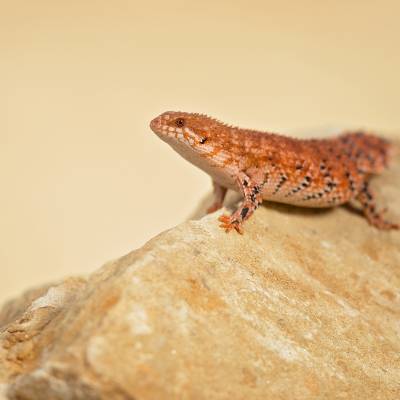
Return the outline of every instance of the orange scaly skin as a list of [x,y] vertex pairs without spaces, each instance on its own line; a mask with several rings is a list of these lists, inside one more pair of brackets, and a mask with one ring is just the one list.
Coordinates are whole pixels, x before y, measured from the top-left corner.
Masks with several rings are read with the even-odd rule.
[[212,212],[221,208],[227,189],[238,191],[243,195],[243,203],[231,216],[224,215],[219,218],[222,227],[228,232],[234,228],[239,234],[243,232],[242,223],[250,217],[263,200],[267,200],[307,207],[331,207],[346,203],[354,199],[360,202],[365,216],[370,224],[380,229],[399,229],[399,225],[385,220],[381,213],[377,211],[373,194],[368,186],[371,175],[380,173],[387,165],[390,155],[391,145],[384,139],[362,132],[349,132],[334,138],[301,140],[275,134],[229,126],[205,115],[180,112],[165,112],[150,122],[150,127],[158,136],[169,144],[186,159],[209,174],[213,180],[215,200],[207,212]]

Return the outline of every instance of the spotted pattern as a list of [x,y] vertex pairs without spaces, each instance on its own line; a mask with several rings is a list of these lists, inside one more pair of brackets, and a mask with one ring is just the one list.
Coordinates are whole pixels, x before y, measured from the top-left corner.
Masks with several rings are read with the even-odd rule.
[[218,199],[211,208],[214,212],[222,204],[227,188],[239,191],[243,196],[243,203],[232,215],[220,217],[221,226],[228,231],[233,229],[242,233],[242,223],[250,217],[264,199],[307,207],[331,207],[357,199],[362,206],[366,217],[371,224],[382,229],[394,229],[399,225],[386,222],[378,211],[367,183],[372,175],[381,173],[388,164],[392,147],[385,139],[362,131],[348,132],[334,138],[301,140],[266,132],[238,128],[202,114],[177,112],[167,112],[154,119],[150,125],[153,131],[187,159],[208,173],[213,179]]

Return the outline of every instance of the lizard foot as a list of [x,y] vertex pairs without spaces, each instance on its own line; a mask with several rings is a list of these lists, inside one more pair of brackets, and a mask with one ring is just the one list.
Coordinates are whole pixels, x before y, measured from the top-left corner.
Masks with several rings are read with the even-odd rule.
[[373,226],[381,230],[391,230],[391,229],[395,230],[399,230],[400,228],[400,224],[396,223],[393,223],[384,219],[383,214],[384,214],[386,210],[383,211],[368,218],[368,222]]
[[227,233],[234,229],[240,234],[243,234],[243,229],[241,224],[238,220],[226,215],[222,215],[217,219],[221,222],[220,227],[224,229]]

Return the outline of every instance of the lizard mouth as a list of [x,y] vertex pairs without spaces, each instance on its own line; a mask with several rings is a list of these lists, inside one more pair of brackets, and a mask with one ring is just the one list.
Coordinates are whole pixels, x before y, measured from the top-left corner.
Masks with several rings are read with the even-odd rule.
[[151,130],[155,133],[162,139],[166,141],[172,140],[176,140],[190,147],[201,145],[205,144],[208,139],[208,137],[198,134],[192,130],[188,128],[183,128],[171,127],[165,124],[165,122],[161,117],[157,117],[150,122],[150,126]]

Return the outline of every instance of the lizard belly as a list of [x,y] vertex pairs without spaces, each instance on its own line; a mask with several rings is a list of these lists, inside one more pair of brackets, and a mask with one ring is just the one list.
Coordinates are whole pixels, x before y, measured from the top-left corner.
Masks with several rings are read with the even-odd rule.
[[[346,203],[349,199],[349,196],[344,196],[343,193],[340,197],[334,190],[330,193],[320,192],[322,191],[314,191],[308,190],[303,192],[293,193],[289,191],[283,191],[280,193],[275,193],[267,188],[267,189],[263,191],[262,196],[263,200],[271,201],[303,207],[322,208],[327,208]],[[323,193],[321,197],[320,193]]]

